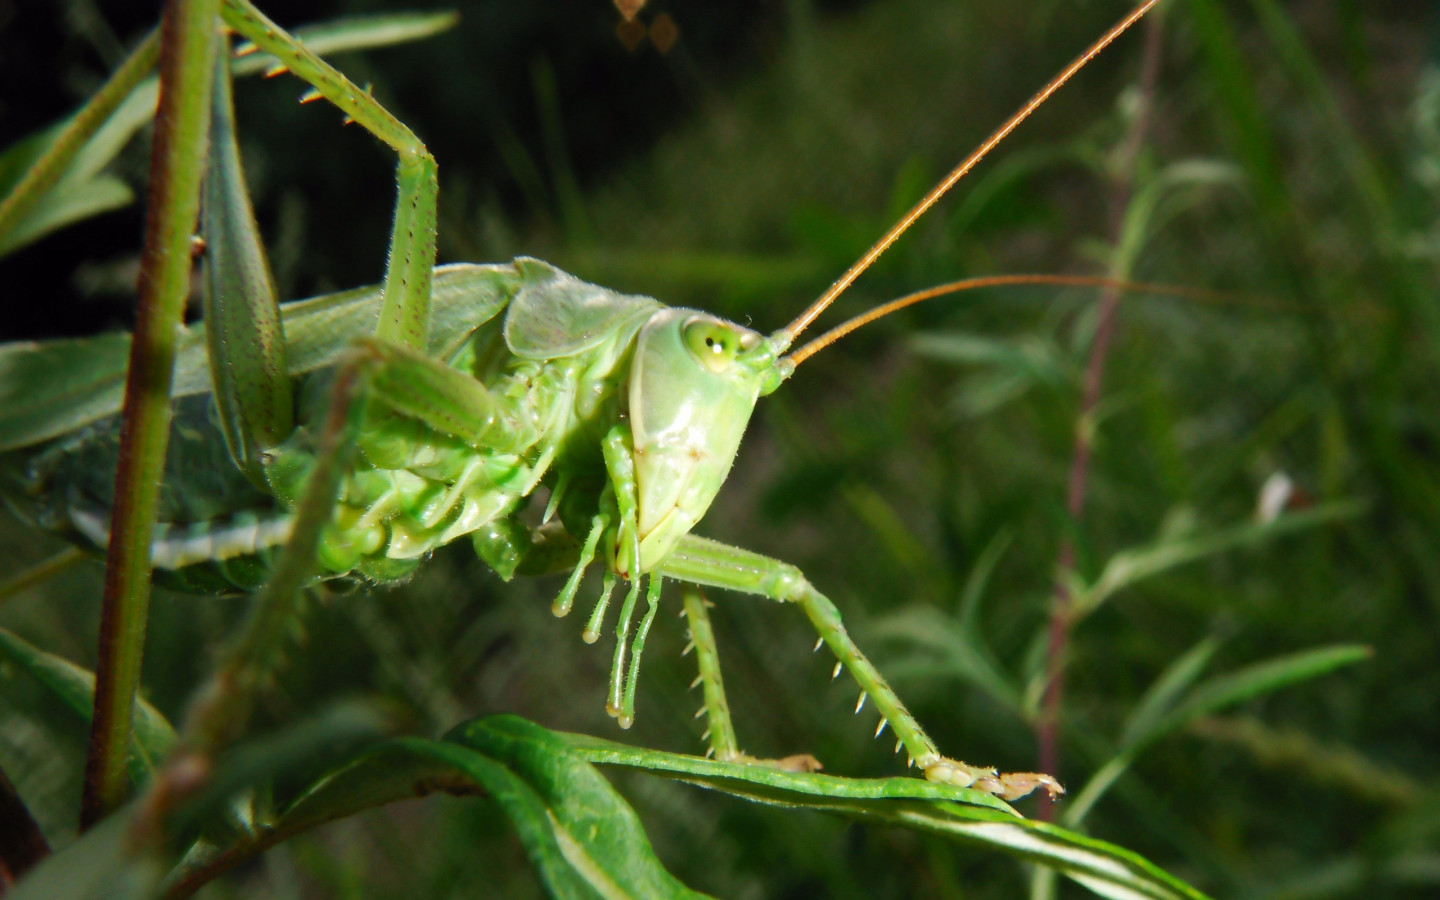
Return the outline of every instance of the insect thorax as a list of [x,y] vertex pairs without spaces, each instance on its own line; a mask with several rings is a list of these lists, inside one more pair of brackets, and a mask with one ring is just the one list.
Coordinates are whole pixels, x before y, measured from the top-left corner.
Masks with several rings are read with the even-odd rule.
[[[597,436],[620,415],[625,390],[616,373],[629,360],[627,347],[555,360],[521,359],[501,350],[498,363],[493,328],[482,329],[447,363],[478,376],[516,427],[492,429],[492,446],[477,447],[392,410],[374,397],[362,401],[335,513],[324,533],[318,556],[323,571],[333,576],[353,572],[373,581],[389,581],[406,575],[434,549],[520,512],[541,481],[552,481],[559,473],[572,480],[603,480],[604,469]],[[276,494],[292,507],[297,502],[315,462],[313,426],[302,426],[281,446],[270,452],[265,474]],[[321,404],[311,400],[301,402],[308,422],[320,421]]]

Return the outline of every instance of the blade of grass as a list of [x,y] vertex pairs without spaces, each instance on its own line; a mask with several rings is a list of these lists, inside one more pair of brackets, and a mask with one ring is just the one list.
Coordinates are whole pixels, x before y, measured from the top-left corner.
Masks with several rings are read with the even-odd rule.
[[71,547],[59,552],[49,558],[22,571],[0,584],[0,603],[33,587],[46,581],[85,560],[87,556],[81,549]]
[[[156,112],[157,78],[147,74],[158,58],[158,39],[153,33],[140,45],[95,96],[72,117],[28,136],[0,153],[0,190],[6,191],[0,203],[0,257],[7,254],[61,227],[127,205],[134,198],[127,185],[116,178],[97,174]],[[459,17],[454,11],[356,17],[301,27],[294,33],[321,55],[419,40],[453,27]],[[235,62],[235,75],[253,74],[268,70],[277,61],[266,53],[252,53]]]
[[1141,751],[1157,740],[1200,718],[1225,708],[1325,674],[1338,668],[1368,659],[1373,651],[1367,646],[1341,645],[1304,651],[1249,666],[1227,675],[1219,676],[1197,686],[1185,699],[1165,712],[1158,708],[1174,696],[1176,687],[1193,679],[1213,648],[1209,642],[1203,642],[1173,665],[1152,687],[1127,726],[1120,751],[1096,772],[1066,809],[1065,824],[1078,825],[1101,797],[1130,766]]
[[[449,29],[459,22],[459,13],[452,10],[414,13],[394,13],[351,17],[295,28],[291,33],[317,55],[324,56],[347,51],[392,45],[425,39]],[[237,58],[233,63],[232,73],[237,77],[266,71],[277,63],[276,58],[265,52],[248,52],[245,44],[236,47]]]
[[[37,680],[49,691],[51,696],[80,717],[83,723],[88,725],[94,702],[94,674],[63,658],[39,649],[6,630],[0,628],[0,658]],[[146,701],[140,699],[135,706],[134,736],[130,757],[131,777],[137,781],[147,780],[157,763],[168,755],[175,742],[174,730],[162,714]]]
[[86,144],[91,136],[111,115],[154,66],[160,54],[159,31],[150,34],[102,87],[65,127],[60,136],[44,153],[0,204],[0,237],[10,231],[63,175],[71,162]]

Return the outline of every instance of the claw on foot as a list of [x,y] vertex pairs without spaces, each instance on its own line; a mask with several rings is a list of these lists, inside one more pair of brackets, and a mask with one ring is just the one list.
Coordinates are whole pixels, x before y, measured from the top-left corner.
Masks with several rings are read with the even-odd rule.
[[984,784],[977,782],[975,787],[997,795],[1003,800],[1010,801],[1022,798],[1038,788],[1044,788],[1052,800],[1065,792],[1064,787],[1052,776],[1041,773],[1007,773],[981,780]]
[[1064,793],[1064,789],[1054,777],[1040,773],[999,773],[993,769],[970,766],[960,762],[943,758],[936,758],[932,760],[922,760],[921,765],[928,780],[963,787],[970,787],[993,794],[1007,801],[1019,799],[1039,788],[1044,788],[1052,799]]

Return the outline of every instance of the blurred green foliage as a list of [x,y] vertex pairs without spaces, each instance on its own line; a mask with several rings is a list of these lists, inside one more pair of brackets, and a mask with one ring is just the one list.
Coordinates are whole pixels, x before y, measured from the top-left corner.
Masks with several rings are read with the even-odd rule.
[[[1131,278],[1226,292],[1216,300],[1134,294],[1121,303],[1100,406],[1081,422],[1081,382],[1095,328],[1094,292],[1009,289],[924,305],[835,345],[763,405],[728,486],[700,530],[796,563],[841,606],[853,632],[948,753],[1013,770],[1034,766],[1037,707],[1061,540],[1077,547],[1073,586],[1092,601],[1071,635],[1061,726],[1062,777],[1075,794],[1098,770],[1117,779],[1084,818],[1085,830],[1136,850],[1212,894],[1250,898],[1432,897],[1440,880],[1440,443],[1436,341],[1440,341],[1440,87],[1435,10],[1410,3],[1177,0],[1164,8],[1161,70],[1146,138],[1128,171],[1113,168],[1135,111],[1140,37],[1128,36],[1082,74],[843,299],[848,312],[944,280],[999,271],[1104,272],[1116,264],[1115,198],[1126,184],[1133,215],[1117,238]],[[651,30],[633,52],[621,42],[613,5],[462,3],[459,29],[421,44],[337,60],[430,143],[441,163],[441,261],[537,255],[592,281],[776,328],[818,293],[941,174],[1123,10],[1125,3],[760,2],[744,7],[653,2],[639,16]],[[417,734],[438,734],[476,713],[511,711],[552,728],[620,738],[602,707],[608,656],[548,613],[555,582],[501,584],[464,548],[451,548],[403,588],[327,598],[310,611],[301,645],[261,714],[271,723],[295,722],[347,696],[383,697]],[[1028,872],[920,834],[752,804],[641,776],[617,775],[667,868],[691,887],[723,897],[1006,897],[1024,889]],[[392,198],[389,156],[327,108],[293,104],[298,85],[284,81],[238,86],[243,149],[284,297],[378,279]],[[438,798],[367,813],[281,846],[211,890],[213,896],[538,896],[540,887],[495,809]],[[741,744],[760,756],[812,752],[835,774],[894,775],[897,765],[817,655],[800,615],[757,600],[717,596],[716,626]],[[88,225],[52,236],[5,262],[7,294],[80,303],[95,320],[123,323],[139,228],[121,212],[115,239]],[[0,760],[56,844],[73,834],[81,746],[16,678],[0,706]],[[240,604],[161,594],[153,608],[144,684],[156,709],[176,716]],[[1370,660],[1140,740],[1197,683],[1324,644],[1370,644]],[[665,616],[652,636],[631,743],[687,753],[701,748],[682,629]],[[98,568],[74,571],[0,608],[0,623],[62,657],[93,668]],[[64,46],[43,78],[85,96],[105,71],[105,47],[128,40],[81,2],[7,8],[5,46],[31,17],[50,16]],[[1076,429],[1094,430],[1087,509],[1076,523],[1064,511]],[[6,517],[0,539],[15,562],[40,560],[58,547]],[[5,142],[56,117],[54,108],[22,128],[24,97],[8,95]],[[1253,525],[1266,485],[1289,511],[1272,528]],[[285,11],[287,24],[341,13],[318,3]],[[136,184],[146,147],[135,146],[115,169]],[[36,329],[80,316],[46,299]],[[659,53],[662,15],[678,26],[678,43]]]

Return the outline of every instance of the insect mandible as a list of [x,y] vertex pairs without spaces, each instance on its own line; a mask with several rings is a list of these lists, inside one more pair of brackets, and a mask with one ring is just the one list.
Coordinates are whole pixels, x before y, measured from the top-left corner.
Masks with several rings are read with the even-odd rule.
[[[253,226],[229,123],[228,75],[218,75],[206,206],[202,219],[208,276],[207,327],[186,333],[174,382],[182,427],[173,429],[161,522],[150,551],[157,576],[187,590],[251,592],[264,583],[305,502],[307,484],[321,457],[318,436],[337,381],[359,385],[347,405],[343,474],[314,557],[319,576],[383,583],[404,577],[436,548],[464,536],[499,575],[569,570],[553,609],[568,614],[587,567],[600,560],[606,581],[583,635],[594,642],[606,623],[613,586],[624,581],[606,707],[624,728],[632,722],[640,660],[665,578],[795,602],[852,677],[928,779],[1017,798],[1039,787],[1060,792],[1054,777],[1033,773],[1003,774],[946,758],[847,633],[836,607],[792,565],[691,534],[726,478],[758,398],[776,390],[805,359],[842,335],[899,307],[968,286],[946,285],[885,305],[793,351],[795,340],[887,247],[1053,92],[1158,1],[1146,0],[1096,42],[974,151],[794,321],[769,336],[715,316],[589,285],[541,261],[435,267],[436,162],[421,142],[381,106],[244,0],[225,0],[224,21],[254,49],[262,49],[398,152],[399,196],[384,284],[278,307]],[[6,493],[35,520],[97,550],[107,543],[119,392],[129,340],[117,337],[0,347],[0,447],[10,464]],[[711,749],[720,759],[755,762],[738,750],[716,671],[706,693]],[[701,656],[715,657],[702,603],[685,604]],[[551,496],[539,526],[520,514],[542,485]]]

